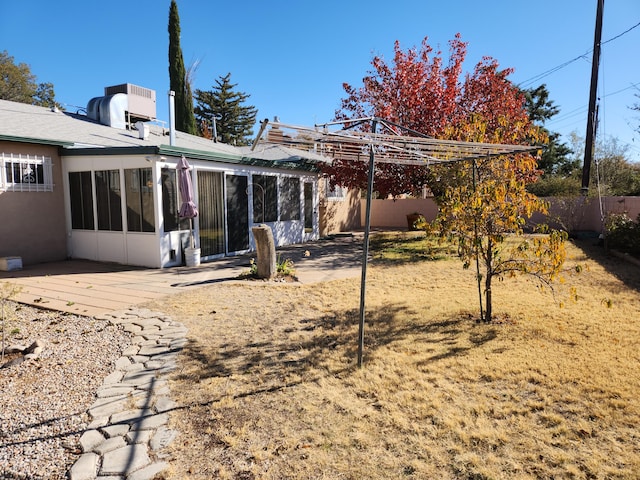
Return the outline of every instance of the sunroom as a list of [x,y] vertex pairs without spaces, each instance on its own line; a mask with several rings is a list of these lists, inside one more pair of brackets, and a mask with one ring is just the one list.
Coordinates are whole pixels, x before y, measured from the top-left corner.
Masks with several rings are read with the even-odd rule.
[[[265,224],[271,227],[276,245],[300,243],[319,239],[317,158],[311,159],[302,151],[303,157],[282,154],[265,151],[232,153],[195,151],[166,146],[157,147],[109,148],[86,148],[66,149],[63,155],[63,178],[65,201],[68,257],[157,268],[185,265],[185,249],[193,246],[200,250],[199,260],[203,262],[248,252],[256,249],[250,228],[257,224]],[[198,215],[192,219],[180,218],[178,214],[181,202],[176,166],[183,154],[189,163]]]

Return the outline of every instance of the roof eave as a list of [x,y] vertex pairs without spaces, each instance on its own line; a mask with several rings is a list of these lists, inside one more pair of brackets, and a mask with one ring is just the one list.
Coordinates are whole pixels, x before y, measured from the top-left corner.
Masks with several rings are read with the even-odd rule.
[[49,139],[45,139],[30,137],[25,137],[8,135],[4,135],[0,134],[0,141],[5,141],[17,143],[23,143],[34,144],[47,145],[61,147],[68,147],[73,146],[73,142],[59,140]]
[[63,146],[63,156],[76,156],[99,155],[104,156],[127,155],[161,155],[178,157],[184,155],[190,159],[209,161],[214,161],[231,164],[246,165],[287,170],[296,170],[316,172],[320,171],[318,165],[313,161],[305,159],[293,162],[289,161],[267,160],[259,159],[244,155],[236,155],[220,152],[211,152],[166,145],[154,146],[124,147],[89,147],[71,148],[74,144],[68,143]]

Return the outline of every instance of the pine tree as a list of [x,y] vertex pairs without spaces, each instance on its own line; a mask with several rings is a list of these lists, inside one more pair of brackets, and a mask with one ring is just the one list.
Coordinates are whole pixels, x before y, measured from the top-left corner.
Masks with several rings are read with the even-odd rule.
[[545,85],[543,84],[536,88],[528,89],[523,91],[525,98],[525,104],[531,121],[545,130],[549,138],[549,141],[538,162],[538,168],[542,170],[546,176],[557,174],[564,176],[569,175],[577,166],[568,158],[572,151],[568,146],[560,141],[560,134],[555,132],[548,131],[544,126],[545,122],[558,114],[560,110],[549,97],[549,93]]
[[176,129],[183,132],[193,134],[197,133],[194,114],[191,87],[187,81],[182,51],[180,44],[180,23],[177,4],[175,0],[172,0],[170,8],[168,29],[169,35],[169,67],[170,89],[175,92],[175,111]]
[[230,82],[231,72],[215,80],[215,84],[210,91],[195,89],[195,98],[196,102],[195,113],[201,135],[208,136],[207,131],[214,118],[216,122],[216,132],[219,140],[224,143],[238,145],[248,145],[253,135],[253,127],[256,120],[257,110],[254,106],[244,105],[250,95],[243,92],[239,92],[234,90],[237,85]]

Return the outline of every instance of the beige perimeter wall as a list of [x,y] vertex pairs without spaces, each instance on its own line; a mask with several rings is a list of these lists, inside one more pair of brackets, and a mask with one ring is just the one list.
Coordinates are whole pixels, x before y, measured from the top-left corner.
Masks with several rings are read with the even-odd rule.
[[[593,231],[602,233],[601,210],[605,219],[609,214],[620,213],[625,213],[635,221],[640,213],[640,197],[604,197],[601,201],[597,198],[574,197],[572,198],[546,198],[550,205],[549,213],[547,217],[537,214],[532,219],[532,223],[549,223],[553,226],[562,228],[570,232],[581,231]],[[421,199],[373,200],[371,210],[371,228],[408,228],[406,215],[415,212],[422,213],[428,221],[434,220],[439,210],[433,199]],[[359,207],[360,219],[360,229],[365,226],[366,200],[362,199]]]
[[[593,231],[603,233],[603,220],[612,214],[626,214],[633,220],[637,219],[640,212],[640,197],[605,197],[601,199],[589,197],[574,197],[572,198],[546,198],[550,205],[548,222],[553,226],[559,226],[570,232],[579,231]],[[533,220],[537,221],[540,217],[534,216]]]
[[53,192],[0,192],[0,257],[21,256],[23,265],[62,260],[67,258],[64,200],[62,184],[62,170],[57,148],[52,146],[18,144],[0,141],[0,152],[18,154],[40,155],[51,157],[53,165],[53,175],[54,185]]
[[[371,209],[371,228],[408,228],[407,215],[413,213],[420,213],[424,215],[427,221],[432,221],[436,218],[438,211],[437,205],[434,200],[430,198],[424,199],[410,199],[399,199],[395,200],[389,199],[373,199]],[[361,218],[361,227],[365,227],[366,205],[366,199],[362,199],[360,208]]]

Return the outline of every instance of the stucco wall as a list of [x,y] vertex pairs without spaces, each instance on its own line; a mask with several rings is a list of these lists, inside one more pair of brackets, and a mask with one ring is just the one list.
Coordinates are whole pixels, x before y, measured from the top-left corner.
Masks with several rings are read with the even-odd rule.
[[[360,217],[360,196],[357,190],[347,191],[346,196],[342,199],[328,199],[324,196],[321,197],[319,208],[320,232],[320,237],[333,233],[357,230],[361,228]],[[321,191],[325,191],[325,179],[322,179],[320,183]]]
[[[437,205],[432,198],[425,199],[399,199],[395,200],[389,199],[373,199],[371,207],[371,226],[377,228],[408,228],[407,215],[415,212],[423,214],[428,222],[436,218],[438,211]],[[365,224],[366,206],[366,199],[362,199],[360,209],[361,217],[360,221],[363,228]]]
[[534,215],[532,220],[537,223],[545,221],[556,227],[561,227],[569,231],[591,231],[602,233],[603,229],[602,218],[606,219],[608,215],[626,213],[632,220],[636,220],[640,212],[640,197],[603,197],[601,201],[594,197],[572,197],[570,198],[545,198],[549,203],[549,214],[547,219],[540,215]]
[[0,191],[0,257],[13,256],[21,256],[23,265],[53,261],[64,260],[67,256],[65,226],[64,197],[62,183],[62,171],[60,158],[56,147],[35,144],[31,145],[0,141],[0,152],[17,154],[40,155],[51,157],[54,185],[53,192],[8,192]]
[[[573,197],[571,198],[544,198],[550,205],[548,216],[537,214],[532,217],[532,223],[549,223],[556,227],[560,227],[570,231],[589,231],[602,232],[601,210],[598,198]],[[428,221],[434,220],[438,212],[437,206],[432,198],[424,199],[373,200],[371,211],[371,228],[408,228],[406,215],[415,212],[422,213]],[[603,197],[602,202],[602,211],[605,216],[615,213],[625,213],[635,221],[640,213],[640,197]],[[366,200],[361,200],[360,211],[360,229],[365,225]]]

